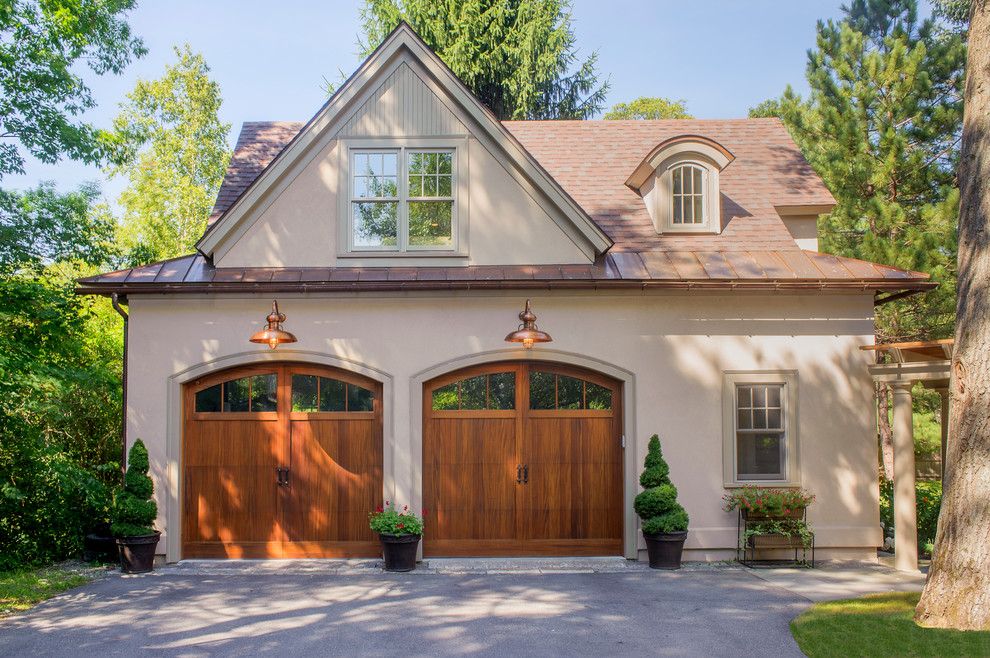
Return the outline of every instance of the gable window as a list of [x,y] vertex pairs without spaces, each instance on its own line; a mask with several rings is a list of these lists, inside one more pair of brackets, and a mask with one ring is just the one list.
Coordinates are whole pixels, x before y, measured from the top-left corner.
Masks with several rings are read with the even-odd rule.
[[688,163],[677,165],[671,169],[672,188],[671,199],[671,220],[674,225],[702,225],[706,223],[705,214],[705,169],[695,164]]
[[453,250],[456,245],[456,149],[397,148],[393,149],[356,149],[351,151],[351,199],[350,250],[355,251],[380,251]]
[[796,374],[792,372],[755,372],[751,373],[726,373],[724,383],[724,441],[723,452],[726,486],[757,482],[784,484],[797,484],[797,467]]

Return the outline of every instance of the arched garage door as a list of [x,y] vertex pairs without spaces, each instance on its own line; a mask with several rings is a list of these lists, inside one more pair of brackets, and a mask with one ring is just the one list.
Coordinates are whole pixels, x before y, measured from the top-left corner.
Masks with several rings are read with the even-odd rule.
[[303,365],[261,365],[228,370],[193,382],[185,386],[182,464],[182,557],[210,557],[345,557],[374,556],[380,553],[376,538],[367,526],[367,513],[382,503],[382,416],[380,383],[344,371]]
[[622,554],[623,506],[621,427],[621,389],[618,382],[593,372],[568,366],[512,362],[473,367],[432,380],[424,385],[424,420],[423,475],[424,505],[430,512],[424,542],[425,556],[613,555]]

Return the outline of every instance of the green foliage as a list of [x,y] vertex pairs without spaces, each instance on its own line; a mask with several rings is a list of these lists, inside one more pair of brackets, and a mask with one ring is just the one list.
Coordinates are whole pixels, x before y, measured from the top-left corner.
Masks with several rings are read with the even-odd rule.
[[898,593],[872,594],[856,599],[825,602],[815,604],[791,622],[791,631],[801,651],[811,658],[822,658],[840,656],[853,656],[871,658],[938,656],[942,658],[983,656],[990,655],[990,631],[967,632],[947,629],[925,628],[914,623],[915,610],[919,601],[919,593]]
[[[930,554],[935,539],[942,496],[942,489],[941,482],[936,481],[917,481],[916,486],[916,497],[918,540],[919,549],[922,554]],[[886,479],[881,479],[880,486],[880,514],[885,536],[894,537],[893,498],[893,482]]]
[[222,103],[219,86],[209,78],[210,70],[201,54],[194,53],[186,46],[174,49],[178,60],[167,67],[162,77],[153,81],[139,80],[113,123],[121,146],[121,164],[110,169],[112,176],[127,176],[128,185],[119,198],[123,214],[119,239],[128,261],[132,265],[184,255],[193,251],[196,241],[202,236],[230,157],[227,140],[231,125],[219,120],[218,113]]
[[649,440],[644,464],[645,468],[639,479],[645,490],[637,495],[634,501],[634,509],[643,522],[642,529],[645,534],[654,534],[658,532],[675,532],[687,530],[689,518],[685,510],[677,501],[677,491],[669,478],[669,467],[663,457],[659,437],[655,434]]
[[25,151],[42,162],[55,163],[63,156],[90,163],[100,163],[108,158],[113,142],[112,136],[77,119],[95,104],[88,87],[79,73],[84,65],[99,75],[120,73],[132,59],[146,53],[141,40],[133,37],[123,16],[136,5],[135,0],[80,0],[68,1],[6,0],[0,4],[0,113],[0,179],[7,173],[24,173]]
[[375,533],[389,535],[422,535],[424,524],[423,518],[410,511],[406,504],[401,511],[396,508],[395,504],[387,500],[385,506],[377,508],[374,512],[369,513],[369,526]]
[[128,466],[123,486],[115,492],[112,513],[112,534],[117,537],[128,537],[148,535],[155,533],[153,525],[157,515],[157,506],[153,498],[153,483],[148,475],[149,461],[147,450],[142,440],[138,438],[132,446],[128,454]]
[[963,34],[941,29],[937,20],[918,20],[916,0],[855,0],[846,7],[843,19],[819,22],[816,48],[810,52],[806,76],[812,93],[805,101],[788,88],[780,100],[755,107],[750,114],[781,116],[802,151],[836,197],[837,207],[820,221],[821,244],[824,251],[929,273],[942,285],[935,291],[878,307],[877,334],[883,340],[945,337],[952,334],[955,307],[956,235],[959,196],[955,177],[961,131],[963,70],[966,50]]
[[87,264],[100,265],[109,262],[116,252],[114,244],[115,221],[103,209],[94,205],[101,192],[95,184],[85,184],[74,192],[63,194],[57,193],[53,182],[43,182],[36,188],[20,193],[0,189],[0,275],[27,271],[37,271],[51,263],[62,261],[80,261]]
[[683,531],[687,529],[689,521],[688,515],[684,509],[678,505],[678,506],[663,514],[651,517],[643,521],[642,526],[642,530],[644,534],[649,535],[663,534]]
[[746,544],[750,543],[751,538],[763,535],[780,535],[786,537],[800,539],[802,544],[805,548],[810,548],[813,542],[814,536],[804,519],[768,519],[753,523],[747,524],[743,539]]
[[612,109],[604,114],[603,118],[607,120],[624,120],[628,119],[643,120],[676,119],[688,119],[693,118],[687,111],[685,100],[673,100],[661,97],[641,97],[627,103],[620,103],[613,105]]
[[757,515],[775,516],[790,513],[796,510],[803,510],[814,501],[815,496],[802,489],[785,489],[767,488],[752,486],[745,486],[733,490],[723,496],[723,509],[728,512],[738,509],[747,511]]
[[580,119],[593,117],[602,110],[609,85],[598,81],[596,52],[579,62],[571,20],[569,0],[366,0],[361,12],[363,24],[362,55],[369,55],[402,20],[406,21],[475,95],[501,119]]

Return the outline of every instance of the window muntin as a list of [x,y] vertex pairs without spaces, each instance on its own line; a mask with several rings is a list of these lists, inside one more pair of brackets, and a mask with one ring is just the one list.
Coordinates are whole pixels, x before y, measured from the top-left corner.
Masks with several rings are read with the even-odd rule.
[[671,221],[675,226],[696,225],[702,225],[706,223],[705,177],[706,173],[705,169],[695,164],[686,163],[674,166],[671,170]]
[[451,250],[455,248],[455,149],[401,149],[353,150],[351,159],[351,249],[375,251]]
[[453,382],[432,390],[432,409],[437,411],[450,410],[515,410],[515,372],[505,372],[478,375]]
[[612,390],[590,381],[552,372],[535,370],[530,373],[530,410],[612,410]]
[[374,395],[371,390],[351,383],[331,378],[305,374],[292,374],[292,411],[306,413],[331,412],[369,412],[374,410]]
[[786,391],[784,383],[761,383],[757,384],[737,384],[735,388],[735,409],[736,477],[740,480],[786,480],[787,448],[787,432],[784,407]]
[[196,392],[195,396],[194,409],[196,413],[244,413],[273,412],[277,411],[277,377],[275,373],[269,373],[238,378],[219,383]]

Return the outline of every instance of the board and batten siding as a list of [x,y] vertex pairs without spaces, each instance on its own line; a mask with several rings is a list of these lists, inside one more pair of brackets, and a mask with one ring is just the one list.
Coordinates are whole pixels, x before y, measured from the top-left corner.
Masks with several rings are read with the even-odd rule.
[[338,133],[339,137],[427,137],[445,135],[464,135],[469,132],[465,126],[407,64],[402,63],[374,91],[364,104],[347,120]]

